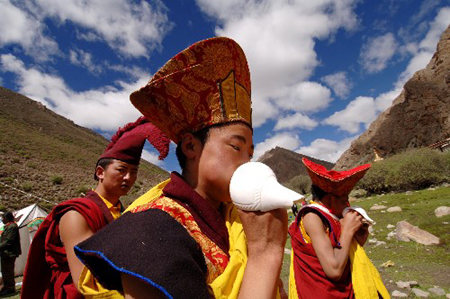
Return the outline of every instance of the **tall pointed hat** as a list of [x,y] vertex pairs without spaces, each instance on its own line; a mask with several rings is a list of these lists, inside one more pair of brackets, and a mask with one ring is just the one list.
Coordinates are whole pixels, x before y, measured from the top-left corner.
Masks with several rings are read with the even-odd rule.
[[112,138],[104,153],[100,156],[99,161],[104,158],[113,158],[131,164],[137,165],[139,164],[143,148],[146,140],[148,140],[160,153],[159,159],[161,160],[167,157],[170,140],[156,127],[143,117],[139,117],[135,122],[128,123],[122,128],[120,128]]
[[195,43],[172,58],[153,76],[146,86],[132,93],[130,97],[132,103],[148,120],[160,129],[172,140],[178,144],[185,133],[194,132],[213,125],[234,122],[241,122],[247,124],[251,129],[251,92],[250,73],[244,52],[236,42],[228,38],[217,37]]
[[315,163],[305,158],[302,158],[302,161],[306,168],[313,184],[320,188],[325,192],[340,196],[345,196],[349,194],[352,190],[356,184],[365,174],[371,166],[371,164],[362,165],[346,171],[342,171],[328,170],[323,166]]

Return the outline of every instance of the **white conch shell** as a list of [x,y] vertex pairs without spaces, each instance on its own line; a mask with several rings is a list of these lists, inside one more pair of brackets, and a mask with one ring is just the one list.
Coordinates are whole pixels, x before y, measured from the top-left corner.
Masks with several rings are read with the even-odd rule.
[[363,215],[363,222],[368,224],[372,225],[376,224],[376,222],[370,218],[366,212],[362,207],[356,206],[349,206],[351,207],[347,207],[343,210],[342,215],[345,216],[345,214],[351,210],[353,210],[360,214],[362,217]]
[[247,211],[260,211],[265,212],[279,208],[287,208],[292,206],[294,201],[304,198],[304,196],[285,187],[279,184],[274,173],[271,168],[264,164],[259,162],[249,162],[240,166],[233,175],[230,182],[230,193],[232,201],[239,209]]

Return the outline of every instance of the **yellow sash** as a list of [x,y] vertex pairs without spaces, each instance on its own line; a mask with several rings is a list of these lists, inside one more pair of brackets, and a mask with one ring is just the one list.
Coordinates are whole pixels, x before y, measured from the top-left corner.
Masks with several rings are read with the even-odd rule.
[[291,253],[290,266],[289,285],[289,299],[298,299],[298,293],[296,287],[294,272],[294,252],[292,248]]
[[132,210],[138,206],[146,204],[158,198],[162,193],[162,191],[166,185],[170,182],[170,179],[167,179],[154,187],[134,201],[124,212],[124,213],[128,212]]
[[93,299],[121,299],[125,297],[122,294],[115,290],[109,290],[105,288],[97,281],[89,270],[85,267],[84,267],[80,276],[78,283],[78,289],[81,294],[86,298]]
[[373,299],[378,299],[378,293],[385,299],[390,298],[390,295],[383,283],[380,274],[366,254],[362,246],[357,241],[353,239],[350,246],[349,255],[351,263],[351,270],[353,289],[355,294],[355,298]]
[[[378,299],[378,293],[385,299],[391,298],[382,281],[379,273],[366,254],[363,248],[357,241],[353,239],[350,246],[349,253],[351,268],[351,274],[354,293],[356,299]],[[294,271],[293,263],[294,253],[292,249],[289,282],[289,299],[298,299],[297,288],[296,290]],[[306,236],[306,232],[301,231]],[[300,222],[302,228],[302,219]]]

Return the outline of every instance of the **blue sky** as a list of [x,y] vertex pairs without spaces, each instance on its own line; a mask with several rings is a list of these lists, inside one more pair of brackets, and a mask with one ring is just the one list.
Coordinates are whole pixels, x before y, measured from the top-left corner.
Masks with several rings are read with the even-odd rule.
[[[108,138],[122,125],[138,118],[139,112],[129,103],[129,94],[144,85],[167,60],[194,42],[214,36],[226,36],[235,39],[245,51],[251,69],[255,154],[255,159],[271,148],[278,146],[321,159],[334,162],[380,113],[387,109],[402,90],[403,85],[416,71],[425,67],[435,51],[440,36],[450,23],[450,0],[386,0],[374,1],[334,0],[200,0],[148,1],[114,0],[80,1],[42,0],[0,0],[0,85],[21,93],[43,103],[50,109],[82,126],[95,130]],[[144,158],[170,171],[178,169],[173,147],[166,161],[157,161],[157,152],[147,145]]]

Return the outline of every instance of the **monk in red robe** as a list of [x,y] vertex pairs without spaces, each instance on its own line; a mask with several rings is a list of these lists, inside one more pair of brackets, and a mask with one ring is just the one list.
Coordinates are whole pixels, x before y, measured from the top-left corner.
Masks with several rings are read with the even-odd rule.
[[[312,182],[313,201],[299,210],[296,220],[289,229],[293,251],[289,295],[290,299],[303,298],[332,299],[337,298],[360,298],[386,298],[390,296],[382,283],[379,274],[365,254],[362,248],[368,237],[368,224],[364,223],[362,215],[351,210],[343,215],[343,210],[350,206],[348,199],[350,193],[357,182],[361,179],[371,166],[367,164],[345,171],[326,170],[323,166],[303,158],[303,162],[307,170]],[[356,285],[353,278],[357,276],[361,278]]]
[[[77,288],[79,278],[82,272],[86,270],[83,265],[76,257],[73,249],[74,245],[86,239],[119,217],[123,210],[119,198],[129,192],[137,177],[138,167],[141,154],[146,138],[157,148],[164,148],[169,141],[162,133],[145,119],[141,117],[136,122],[128,124],[117,132],[97,163],[94,176],[98,183],[97,188],[86,193],[85,197],[68,200],[56,206],[41,225],[32,242],[24,274],[21,298],[84,298]],[[121,298],[122,296],[114,291],[110,291],[99,286],[99,294],[108,295],[112,298]],[[162,152],[161,157],[165,156],[168,152]]]

